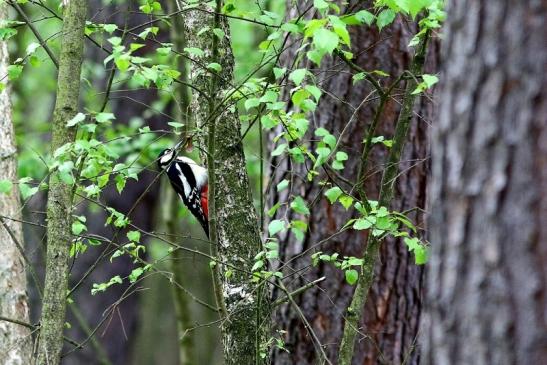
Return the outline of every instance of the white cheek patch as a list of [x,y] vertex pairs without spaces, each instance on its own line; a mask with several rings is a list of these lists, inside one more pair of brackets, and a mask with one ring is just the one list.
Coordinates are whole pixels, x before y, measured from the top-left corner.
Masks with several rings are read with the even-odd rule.
[[161,157],[160,162],[162,165],[166,165],[172,158],[173,156],[173,152],[170,152]]

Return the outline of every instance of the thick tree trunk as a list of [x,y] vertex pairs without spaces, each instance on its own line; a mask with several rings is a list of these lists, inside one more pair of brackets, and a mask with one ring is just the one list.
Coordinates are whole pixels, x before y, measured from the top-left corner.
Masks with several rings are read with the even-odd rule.
[[[258,220],[254,209],[241,139],[241,126],[236,109],[219,103],[228,95],[232,83],[234,58],[230,45],[230,34],[226,18],[213,13],[220,13],[221,1],[217,0],[217,9],[210,8],[205,4],[201,4],[201,8],[207,8],[208,12],[198,10],[185,13],[184,17],[188,46],[203,49],[204,55],[200,57],[195,57],[190,68],[192,84],[206,93],[208,100],[202,95],[195,93],[192,106],[196,116],[197,125],[207,131],[207,155],[209,174],[209,213],[211,240],[218,250],[220,274],[217,278],[217,295],[222,314],[228,317],[222,324],[222,331],[225,364],[258,364],[268,360],[258,358],[258,347],[265,342],[265,335],[268,331],[268,321],[266,290],[257,287],[250,282],[250,273],[254,262],[254,258],[261,248],[261,243],[258,227]],[[220,38],[211,31],[218,27],[225,33]],[[204,69],[210,63],[216,63],[222,67],[220,71],[212,67]],[[197,34],[206,27],[210,30],[202,34]],[[262,322],[266,318],[266,323],[257,328],[257,324]],[[218,281],[222,282],[219,288]]]
[[446,63],[442,79],[443,87],[438,126],[434,133],[432,149],[433,164],[430,219],[432,254],[428,278],[428,305],[423,334],[425,364],[547,364],[547,227],[547,87],[545,73],[547,66],[546,28],[547,12],[545,1],[527,0],[482,1],[450,2],[444,56]]
[[[27,300],[25,266],[21,250],[24,249],[23,242],[22,225],[18,222],[11,220],[1,220],[0,229],[0,317],[25,323],[29,323],[29,310]],[[14,130],[12,125],[10,95],[9,87],[5,85],[0,94],[0,180],[17,181],[17,165]],[[31,332],[27,327],[0,319],[0,358],[3,365],[21,365],[30,363],[32,352]],[[17,185],[14,184],[9,192],[0,194],[0,214],[15,219],[21,219],[21,207]],[[7,75],[7,69],[9,62],[7,42],[0,42],[0,75]],[[7,21],[7,7],[6,3],[0,3],[0,21]]]
[[[63,341],[63,330],[65,321],[66,305],[66,295],[68,287],[69,252],[71,239],[72,205],[72,186],[66,184],[60,180],[55,172],[50,176],[47,209],[47,249],[45,287],[42,310],[37,362],[40,365],[59,363]],[[53,115],[51,148],[53,152],[63,145],[73,142],[75,137],[75,128],[67,128],[66,123],[77,113],[80,84],[81,64],[83,60],[83,52],[84,30],[87,11],[87,1],[81,0],[65,1],[64,20],[62,32],[63,39],[59,61],[59,67],[57,91],[57,97]]]
[[[414,264],[414,260],[402,242],[390,239],[382,243],[374,281],[366,304],[353,360],[353,364],[416,364],[419,358],[415,347],[422,304],[422,269]],[[337,232],[351,218],[349,213],[339,206],[331,206],[322,195],[321,187],[308,185],[300,179],[294,179],[291,192],[305,197],[312,204],[308,231],[303,242],[297,242],[293,235],[287,235],[280,244],[282,260],[286,261],[313,247],[327,253],[340,252],[341,255],[361,257],[368,236],[360,231],[349,230],[336,236],[319,246],[314,245]],[[351,300],[355,288],[345,283],[343,272],[331,265],[321,264],[315,269],[304,269],[302,278],[295,280],[290,287],[295,288],[319,277],[327,276],[320,288],[307,291],[297,301],[325,348],[331,362],[336,363],[338,349],[343,330],[345,311]],[[351,28],[351,33],[355,63],[367,70],[382,70],[396,76],[409,67],[413,51],[406,47],[416,30],[399,18],[395,23],[379,33],[377,29],[364,26]],[[425,198],[427,159],[427,133],[432,107],[425,98],[416,106],[406,145],[403,153],[391,208],[398,211],[425,206]],[[349,121],[354,111],[373,89],[365,81],[354,85],[346,67],[339,59],[323,60],[320,84],[330,95],[324,95],[313,119],[314,127],[324,127],[337,137]],[[288,352],[275,352],[275,364],[316,364],[318,360],[313,343],[304,326],[291,307],[284,305],[275,316],[280,329],[288,331],[285,337]],[[359,159],[367,129],[373,118],[376,102],[368,101],[358,110],[356,120],[347,129],[341,141],[341,149],[350,155],[343,174],[347,180],[357,181]],[[388,150],[382,146],[376,146],[372,151],[364,184],[369,199],[377,199],[380,185],[381,172]],[[275,185],[291,171],[296,175],[306,176],[303,166],[284,160],[273,159],[272,202],[286,201],[286,191],[280,194],[275,192]],[[388,101],[376,134],[391,139],[400,108],[401,94],[397,89],[395,98]],[[290,265],[296,270],[308,267],[311,261],[307,254]],[[281,58],[285,66],[290,66],[296,56],[292,49]],[[412,213],[411,217],[419,227],[423,227],[423,215]],[[431,53],[426,69],[434,73],[435,55]],[[277,214],[286,214],[280,209]]]

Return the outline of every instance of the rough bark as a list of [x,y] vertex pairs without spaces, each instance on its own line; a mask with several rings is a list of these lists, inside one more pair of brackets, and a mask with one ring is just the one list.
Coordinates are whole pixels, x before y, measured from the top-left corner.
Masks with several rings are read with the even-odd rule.
[[[5,318],[28,323],[29,319],[29,309],[27,299],[25,265],[21,250],[24,250],[23,241],[22,226],[19,222],[2,220],[0,226],[0,316]],[[7,85],[0,93],[0,180],[8,180],[12,182],[17,181],[17,163],[14,130],[11,115],[10,90]],[[4,365],[23,365],[29,363],[32,354],[30,329],[26,327],[0,319],[0,356]],[[1,214],[14,219],[21,219],[21,206],[17,185],[14,184],[10,192],[6,193],[0,193],[0,210]],[[0,75],[7,75],[7,69],[9,62],[7,42],[0,42]],[[0,3],[0,21],[7,21],[7,7],[6,3]]]
[[547,364],[547,252],[545,243],[547,239],[547,87],[545,73],[547,66],[546,28],[547,12],[545,1],[527,0],[503,0],[494,2],[484,1],[450,2],[444,52],[445,67],[442,79],[443,87],[438,126],[434,129],[432,151],[432,174],[430,230],[432,251],[428,276],[427,311],[424,320],[424,364]]
[[[225,364],[257,364],[266,361],[258,358],[258,348],[265,340],[264,335],[267,331],[267,324],[257,328],[257,323],[262,321],[269,322],[266,310],[267,301],[264,290],[259,289],[250,282],[250,272],[256,255],[261,248],[257,217],[254,211],[242,143],[239,117],[235,108],[220,104],[231,88],[234,61],[230,43],[230,34],[226,17],[211,14],[220,11],[220,1],[217,1],[217,9],[209,8],[210,14],[199,10],[186,13],[184,17],[189,47],[196,47],[205,51],[205,56],[195,58],[191,66],[191,76],[192,84],[207,93],[209,100],[204,100],[204,96],[195,93],[192,108],[196,113],[197,125],[207,131],[207,151],[209,175],[209,212],[211,240],[218,250],[221,285],[222,298],[219,303],[225,310],[228,319],[222,323],[222,334]],[[198,32],[208,25],[210,29],[221,28],[225,34],[220,40],[210,31],[198,36]],[[219,73],[202,68],[212,62],[219,63],[222,69]],[[232,275],[224,275],[229,270]]]
[[[415,265],[403,242],[389,239],[381,245],[379,259],[374,272],[374,281],[365,306],[353,364],[417,364],[418,356],[415,346],[422,303],[422,269]],[[305,270],[302,277],[290,284],[293,289],[321,276],[327,277],[320,287],[306,292],[297,301],[322,343],[331,361],[336,364],[338,347],[342,336],[345,311],[350,302],[355,288],[345,283],[343,273],[331,265],[320,264],[318,268]],[[432,106],[427,100],[423,100],[415,107],[406,146],[403,152],[391,208],[398,211],[425,206],[427,142],[427,132]],[[379,34],[377,28],[353,27],[351,33],[355,63],[366,70],[380,69],[397,76],[409,66],[413,51],[406,46],[415,30],[402,20],[398,20]],[[312,120],[314,127],[324,127],[337,137],[349,120],[354,110],[373,89],[365,82],[353,85],[347,68],[338,58],[322,62],[321,86],[331,95],[324,95]],[[312,204],[308,231],[303,242],[298,242],[289,234],[280,243],[282,260],[287,261],[338,231],[352,216],[340,206],[333,206],[323,197],[321,187],[309,185],[299,179],[293,179],[292,194],[303,196]],[[276,314],[275,318],[280,328],[288,331],[285,340],[289,352],[275,352],[274,359],[275,364],[316,364],[318,360],[311,340],[304,326],[291,308],[285,305]],[[356,181],[360,163],[359,159],[367,129],[372,121],[377,102],[366,102],[358,112],[356,121],[349,126],[341,141],[341,149],[350,155],[343,174],[347,180]],[[316,249],[329,253],[338,252],[342,255],[361,257],[367,238],[365,233],[350,230],[331,239]],[[378,199],[381,174],[378,173],[386,161],[387,149],[375,145],[370,155],[364,188],[370,199]],[[307,170],[286,160],[273,159],[272,202],[288,200],[285,194],[275,193],[275,185],[291,171],[297,175],[305,176]],[[396,89],[395,100],[390,99],[387,103],[376,134],[392,138],[401,102],[400,89]],[[296,271],[310,265],[311,258],[307,255],[291,264]],[[283,58],[284,66],[291,65],[296,56],[292,48]],[[418,226],[423,227],[423,215],[414,213],[410,216]],[[426,68],[433,73],[435,55],[431,53]],[[286,212],[280,209],[277,213],[282,217]],[[283,293],[274,293],[277,297]]]
[[[63,330],[65,321],[66,305],[66,296],[68,285],[69,261],[69,251],[71,239],[72,205],[72,186],[62,182],[54,172],[50,177],[47,207],[47,216],[48,224],[45,287],[41,318],[41,322],[37,361],[39,365],[59,363],[63,341]],[[59,60],[59,67],[56,102],[53,114],[51,148],[53,152],[63,145],[74,141],[75,135],[75,128],[67,128],[66,123],[78,112],[78,102],[80,83],[81,64],[83,60],[83,46],[85,21],[87,13],[87,1],[81,0],[65,1],[64,18],[62,33],[63,40]]]

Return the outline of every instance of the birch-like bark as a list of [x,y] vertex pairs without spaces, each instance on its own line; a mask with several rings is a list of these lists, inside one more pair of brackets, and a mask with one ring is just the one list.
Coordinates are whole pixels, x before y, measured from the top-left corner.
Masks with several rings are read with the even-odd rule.
[[[72,186],[66,184],[59,179],[55,172],[50,176],[47,206],[47,246],[45,288],[42,308],[40,334],[37,361],[37,365],[54,364],[59,364],[63,340],[63,332],[66,309],[66,295],[68,286],[69,252],[71,239],[72,203]],[[76,130],[66,126],[67,122],[76,115],[78,108],[81,66],[83,59],[83,52],[84,30],[87,11],[87,0],[71,0],[63,2],[65,6],[61,50],[59,60],[59,67],[56,102],[53,114],[51,152],[64,145],[74,141]]]
[[[194,92],[192,108],[195,114],[198,127],[207,132],[207,147],[209,178],[209,212],[211,239],[218,249],[221,275],[217,278],[221,283],[221,287],[216,287],[220,306],[228,317],[222,326],[222,332],[225,364],[261,364],[268,360],[259,358],[258,349],[264,342],[269,326],[268,302],[265,290],[261,290],[251,283],[249,273],[254,262],[254,258],[261,248],[257,216],[253,206],[241,137],[239,117],[234,107],[228,108],[224,105],[219,105],[231,87],[233,72],[234,59],[230,45],[230,33],[226,18],[219,15],[220,1],[216,9],[208,8],[209,13],[198,10],[187,12],[184,17],[188,46],[202,49],[205,54],[201,57],[195,57],[191,67],[191,81],[194,86],[206,92],[209,98]],[[215,72],[214,68],[204,69],[209,63],[218,63],[221,67],[221,72]],[[224,30],[224,35],[220,39],[211,31],[216,28]],[[207,26],[209,31],[198,35]],[[208,7],[202,3],[199,8]]]
[[[29,322],[29,311],[26,290],[26,280],[24,260],[21,251],[24,247],[21,222],[9,220],[2,220],[0,227],[0,316],[27,323]],[[0,93],[0,180],[16,181],[17,177],[16,169],[17,167],[15,139],[11,115],[10,90],[7,84]],[[29,328],[0,319],[0,358],[3,365],[24,365],[29,363],[32,351],[31,344],[31,334]],[[0,214],[15,219],[21,220],[21,206],[17,185],[14,184],[10,192],[6,193],[0,193]],[[7,75],[7,69],[9,62],[7,42],[0,42],[0,75]],[[7,3],[0,3],[0,21],[7,21]]]
[[430,234],[432,256],[428,265],[427,298],[423,327],[423,364],[472,364],[476,365],[547,364],[547,80],[545,73],[547,66],[547,9],[544,1],[528,0],[470,1],[449,2],[444,53],[445,67],[441,77],[442,89],[438,125],[433,129]]

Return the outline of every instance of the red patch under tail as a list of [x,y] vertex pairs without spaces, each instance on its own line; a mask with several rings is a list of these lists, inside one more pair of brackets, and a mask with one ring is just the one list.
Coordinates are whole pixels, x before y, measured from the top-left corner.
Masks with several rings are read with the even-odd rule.
[[201,192],[201,204],[203,212],[207,220],[208,218],[208,185],[206,185]]

